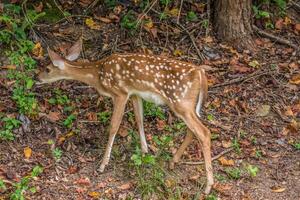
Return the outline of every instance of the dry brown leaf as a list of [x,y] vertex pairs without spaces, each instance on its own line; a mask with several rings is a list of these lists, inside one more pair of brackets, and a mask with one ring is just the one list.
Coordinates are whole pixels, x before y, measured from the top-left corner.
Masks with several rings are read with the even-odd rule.
[[92,18],[88,18],[85,20],[85,24],[90,28],[96,30],[100,30],[101,29],[101,25],[96,23]]
[[42,12],[43,8],[43,3],[41,0],[39,4],[40,5],[34,6],[34,10],[38,13]]
[[275,186],[271,188],[272,190],[272,192],[279,193],[283,192],[287,189],[282,187],[277,187]]
[[94,18],[105,23],[112,23],[112,20],[108,18],[94,15]]
[[300,24],[299,23],[294,25],[296,26],[294,27],[296,31],[300,31]]
[[275,24],[275,28],[281,30],[283,26],[283,19],[278,19],[280,20],[277,20]]
[[46,116],[49,120],[54,122],[60,120],[61,115],[60,114],[59,112],[51,112],[50,110],[49,114],[46,115]]
[[290,81],[288,82],[292,84],[299,85],[300,84],[300,73],[292,77]]
[[74,174],[78,172],[79,168],[76,166],[70,166],[67,171],[68,171],[69,174]]
[[39,58],[43,57],[43,49],[40,42],[38,42],[38,44],[37,42],[32,50],[33,55],[37,57],[38,58]]
[[175,51],[174,49],[173,55],[178,57],[183,55],[183,51],[182,51],[178,49],[176,49]]
[[98,199],[100,197],[100,193],[95,191],[91,191],[93,192],[89,192],[88,195],[89,196],[95,199]]
[[5,66],[1,66],[2,69],[8,69],[15,70],[16,69],[16,65],[7,65]]
[[217,160],[219,161],[221,165],[226,166],[233,166],[234,165],[234,161],[231,159],[229,159],[229,160],[222,156],[223,157],[221,157]]
[[118,185],[118,189],[123,190],[127,190],[131,188],[132,184],[133,183],[130,182],[123,184],[119,186]]
[[159,131],[165,130],[164,129],[166,125],[166,122],[163,120],[159,120],[158,118],[156,126]]
[[29,147],[25,147],[23,151],[24,151],[24,155],[26,159],[29,159],[31,157],[32,153],[32,149]]
[[231,184],[227,183],[217,183],[215,184],[214,184],[213,188],[218,191],[218,192],[223,193],[228,190],[231,190],[233,186]]
[[284,114],[286,116],[294,116],[294,114],[290,106],[287,106],[285,111]]
[[74,180],[74,184],[80,185],[84,185],[89,186],[91,182],[90,181],[88,177],[84,177],[86,178],[80,178],[75,181]]
[[226,141],[222,140],[221,144],[222,142],[222,147],[225,148],[230,148],[232,146],[232,142],[230,140]]
[[166,12],[167,14],[173,17],[177,17],[179,12],[179,9],[177,8],[173,8],[170,10],[167,9]]
[[118,134],[122,137],[126,137],[128,134],[128,130],[125,128],[121,127],[119,131],[118,130]]
[[93,112],[90,112],[86,114],[88,120],[91,121],[97,121],[97,113]]
[[284,20],[284,24],[287,25],[291,24],[292,22],[291,17],[290,19],[287,15]]
[[213,42],[213,38],[210,36],[206,37],[204,37],[203,40],[205,43],[209,43]]

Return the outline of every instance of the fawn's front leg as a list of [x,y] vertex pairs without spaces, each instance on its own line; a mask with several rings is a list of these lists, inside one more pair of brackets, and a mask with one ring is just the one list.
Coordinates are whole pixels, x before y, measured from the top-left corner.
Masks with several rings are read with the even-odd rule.
[[134,94],[131,98],[133,102],[134,113],[136,122],[138,127],[140,138],[141,145],[141,149],[143,153],[148,153],[148,149],[145,135],[144,131],[143,120],[143,108],[142,99],[139,97],[135,95]]
[[126,96],[119,96],[115,98],[114,99],[114,108],[112,117],[110,122],[109,135],[109,139],[106,148],[104,156],[100,166],[99,171],[102,172],[104,171],[105,167],[108,163],[110,158],[112,148],[114,140],[115,137],[118,131],[124,112],[126,104],[128,97]]

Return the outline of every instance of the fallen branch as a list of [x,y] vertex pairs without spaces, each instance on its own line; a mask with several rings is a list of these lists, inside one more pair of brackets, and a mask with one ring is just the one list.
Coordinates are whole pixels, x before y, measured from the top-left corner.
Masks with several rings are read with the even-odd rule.
[[191,39],[193,45],[196,50],[198,56],[201,61],[204,61],[205,60],[205,56],[201,53],[195,41],[195,38],[194,37],[185,27],[178,23],[175,24],[178,26],[187,33],[190,38],[190,41]]
[[[228,153],[234,149],[232,148],[232,147],[225,150],[219,154],[213,157],[212,160],[212,161],[216,160],[222,156]],[[200,161],[198,162],[180,162],[181,164],[192,165],[197,165],[204,164],[204,161]]]
[[244,81],[250,80],[250,79],[264,75],[272,73],[269,71],[256,71],[246,76],[239,77],[235,79],[233,79],[229,81],[222,83],[211,86],[210,88],[215,88],[223,86],[225,86],[237,83]]
[[256,32],[262,36],[266,37],[270,39],[271,39],[271,41],[289,46],[295,49],[296,50],[300,49],[299,48],[299,46],[295,44],[288,40],[281,38],[278,37],[270,33],[264,31],[255,26],[253,26],[253,28]]

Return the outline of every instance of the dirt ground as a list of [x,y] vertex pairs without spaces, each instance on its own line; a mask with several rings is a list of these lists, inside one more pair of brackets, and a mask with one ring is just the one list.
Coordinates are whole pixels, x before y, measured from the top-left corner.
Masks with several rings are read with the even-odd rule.
[[[227,200],[293,200],[300,199],[300,152],[293,145],[300,141],[300,89],[298,85],[291,82],[293,76],[300,72],[300,59],[293,49],[273,43],[268,39],[255,35],[254,40],[257,49],[253,52],[246,51],[238,52],[228,45],[222,44],[213,37],[205,37],[202,29],[195,39],[207,59],[204,63],[211,66],[212,70],[207,71],[210,86],[208,100],[204,106],[203,121],[210,129],[213,135],[212,146],[212,155],[215,156],[230,148],[231,142],[236,141],[234,148],[223,156],[230,164],[215,160],[213,164],[216,182],[213,193],[218,199]],[[133,152],[131,145],[132,139],[127,133],[131,130],[137,130],[129,115],[125,115],[120,130],[123,134],[117,136],[111,160],[104,173],[97,172],[107,140],[107,123],[100,123],[90,118],[95,112],[111,111],[112,106],[110,100],[98,95],[95,90],[75,81],[61,81],[49,85],[35,86],[33,90],[38,97],[40,110],[39,116],[35,118],[20,116],[11,97],[11,88],[7,85],[6,72],[2,69],[0,79],[0,100],[4,114],[30,120],[14,131],[16,138],[13,142],[0,141],[0,175],[9,186],[9,190],[0,194],[0,199],[6,199],[12,188],[11,184],[25,176],[38,164],[45,170],[31,183],[36,189],[36,193],[25,193],[28,199],[132,199],[143,199],[137,185],[137,175],[130,158]],[[49,26],[42,25],[37,28],[40,37],[47,41],[47,44],[57,50],[69,46],[82,34],[84,39],[84,48],[83,57],[90,60],[95,60],[106,56],[113,52],[138,52],[146,51],[155,54],[171,55],[177,48],[183,53],[177,53],[178,59],[200,64],[197,54],[188,35],[184,31],[171,35],[166,33],[165,24],[157,24],[161,27],[158,38],[150,37],[148,32],[142,31],[134,36],[126,33],[114,24],[107,24],[99,31],[89,29],[75,20],[70,23],[60,23]],[[199,199],[205,185],[205,173],[203,165],[178,164],[173,171],[168,169],[166,160],[161,165],[171,179],[175,181],[181,192],[181,199]],[[53,88],[60,88],[69,98],[77,116],[71,130],[64,127],[61,120],[56,121],[49,117],[50,112],[58,113],[62,120],[67,116],[60,105],[51,105],[47,102],[54,95]],[[152,146],[150,154],[155,154],[155,144],[151,138],[155,135],[170,134],[168,130],[159,128],[160,123],[171,126],[177,122],[175,116],[163,107],[168,119],[163,122],[158,118],[146,117],[144,121],[148,142]],[[202,161],[199,144],[195,141],[184,154],[183,161]],[[172,144],[166,151],[173,154],[183,140],[185,130],[179,130]],[[230,167],[241,168],[241,176],[236,179],[230,177],[226,171]],[[56,146],[63,150],[62,158],[56,162],[51,152]],[[249,163],[259,169],[256,176],[251,177],[245,170]],[[28,159],[24,158],[24,147],[32,148],[32,156]],[[38,62],[41,71],[50,60],[46,57]],[[291,40],[299,43],[300,35],[292,35]],[[149,199],[166,199],[153,194]],[[131,102],[126,109],[126,113],[132,112]],[[188,30],[196,29],[196,25],[192,24]],[[175,193],[176,188],[171,185],[169,189]],[[77,133],[70,136],[65,136],[72,131]],[[49,144],[50,139],[55,144]],[[36,37],[32,32],[32,38]]]

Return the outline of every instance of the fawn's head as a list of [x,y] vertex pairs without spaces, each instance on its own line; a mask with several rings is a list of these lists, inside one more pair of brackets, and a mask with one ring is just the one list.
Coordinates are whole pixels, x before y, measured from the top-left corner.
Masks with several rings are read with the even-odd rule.
[[73,79],[72,74],[72,67],[65,61],[73,61],[77,59],[79,57],[82,46],[82,42],[83,41],[79,40],[66,52],[68,52],[66,57],[62,58],[61,56],[50,49],[49,48],[47,49],[51,62],[46,68],[46,69],[38,74],[38,84],[51,83],[59,80],[66,79]]

